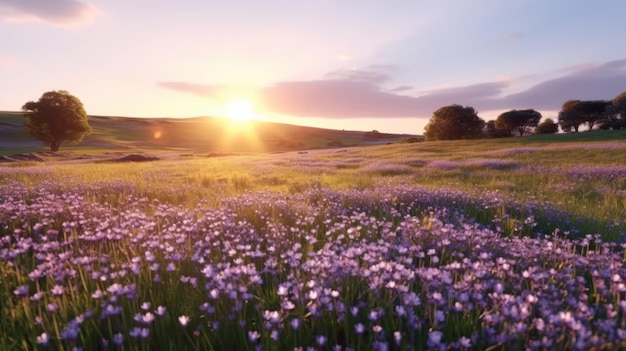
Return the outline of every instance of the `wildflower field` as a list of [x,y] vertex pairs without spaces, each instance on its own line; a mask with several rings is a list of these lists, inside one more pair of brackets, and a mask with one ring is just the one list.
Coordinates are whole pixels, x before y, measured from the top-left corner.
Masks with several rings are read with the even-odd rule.
[[144,163],[0,164],[0,350],[477,350],[626,349],[626,161],[626,141],[548,142],[540,138],[510,140],[434,142],[216,158],[188,157]]

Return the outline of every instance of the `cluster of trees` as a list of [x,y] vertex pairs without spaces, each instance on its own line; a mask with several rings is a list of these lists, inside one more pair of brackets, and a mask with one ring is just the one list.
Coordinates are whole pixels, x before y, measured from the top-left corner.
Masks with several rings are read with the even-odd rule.
[[561,111],[559,113],[559,125],[564,132],[578,132],[580,126],[586,125],[590,131],[596,126],[600,129],[610,130],[611,129],[626,129],[626,92],[623,92],[612,100],[609,101],[603,100],[583,101],[579,100],[569,100],[563,104]]
[[500,114],[497,119],[486,122],[478,116],[473,107],[454,104],[442,107],[435,111],[425,129],[425,136],[427,140],[441,140],[493,138],[520,136],[531,134],[550,134],[557,133],[560,129],[564,132],[578,132],[581,126],[586,126],[588,130],[598,129],[626,129],[626,92],[623,92],[612,100],[608,101],[602,100],[585,101],[577,100],[570,100],[564,103],[559,113],[557,122],[550,118],[541,121],[542,116],[539,112],[532,109],[512,110]]

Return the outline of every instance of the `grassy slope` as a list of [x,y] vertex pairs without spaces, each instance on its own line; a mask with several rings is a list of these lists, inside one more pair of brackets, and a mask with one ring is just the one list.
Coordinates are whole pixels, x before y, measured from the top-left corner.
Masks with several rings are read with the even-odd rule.
[[[203,117],[182,119],[168,118],[134,118],[95,116],[90,116],[90,123],[94,132],[85,138],[80,145],[64,144],[60,150],[78,150],[82,152],[113,151],[137,151],[141,150],[153,152],[166,151],[191,152],[269,152],[363,145],[374,143],[383,143],[399,141],[412,135],[401,135],[383,134],[377,139],[368,138],[363,131],[342,131],[265,122],[235,123],[219,118]],[[41,143],[28,137],[23,130],[24,119],[19,112],[0,112],[0,155],[24,152],[41,151],[45,150]]]

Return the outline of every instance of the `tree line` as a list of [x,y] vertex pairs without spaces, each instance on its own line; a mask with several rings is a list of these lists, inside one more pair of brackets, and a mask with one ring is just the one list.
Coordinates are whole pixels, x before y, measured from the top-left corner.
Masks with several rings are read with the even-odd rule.
[[568,100],[561,106],[556,123],[551,117],[541,121],[542,117],[541,113],[533,109],[511,110],[500,114],[496,119],[485,122],[477,113],[473,107],[455,104],[442,107],[435,111],[425,128],[425,134],[426,140],[446,140],[508,137],[532,134],[551,134],[556,133],[560,130],[566,133],[577,132],[583,125],[589,130],[597,129],[612,130],[626,130],[626,91],[611,100]]

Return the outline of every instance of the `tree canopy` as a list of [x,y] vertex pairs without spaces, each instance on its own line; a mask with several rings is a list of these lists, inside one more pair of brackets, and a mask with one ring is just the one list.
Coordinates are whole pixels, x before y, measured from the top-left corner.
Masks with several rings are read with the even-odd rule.
[[615,130],[626,129],[626,90],[613,99],[610,104],[607,108],[606,112],[606,116],[600,123],[600,129],[613,129]]
[[591,101],[581,101],[577,104],[576,108],[581,113],[584,120],[590,130],[592,130],[596,124],[602,123],[602,120],[606,118],[606,110],[612,103],[608,101],[602,100],[593,100]]
[[607,118],[607,109],[611,104],[611,102],[602,100],[591,100],[587,101],[575,100],[569,100],[564,103],[560,112],[559,113],[559,124],[562,130],[566,132],[575,131],[573,132],[578,132],[580,126],[586,124],[589,130],[593,130],[594,126],[602,124],[603,120]]
[[66,91],[62,90],[45,92],[37,102],[31,101],[24,104],[22,109],[25,113],[26,122],[25,127],[27,134],[42,141],[49,146],[51,151],[58,151],[62,142],[67,141],[75,143],[81,142],[86,135],[90,134],[92,130],[88,123],[88,117],[81,101],[77,98]]
[[626,114],[626,91],[624,91],[612,100],[612,104],[613,106],[617,106],[621,108],[620,112],[623,114]]
[[519,136],[523,136],[525,133],[530,131],[537,126],[542,117],[540,113],[532,109],[527,109],[523,110],[511,110],[503,113],[498,116],[495,123],[497,129],[505,130],[509,136],[513,135],[514,130]]
[[491,138],[498,138],[509,137],[510,133],[506,130],[501,129],[497,128],[495,120],[491,120],[486,123],[485,128],[485,133],[486,137]]
[[[466,107],[456,104],[442,107],[435,111],[425,128],[425,133],[426,140],[439,140],[466,139],[483,137],[492,138],[510,137],[516,135],[522,136],[533,132],[537,134],[549,134],[558,133],[559,127],[564,132],[578,132],[582,125],[584,130],[603,129],[626,130],[626,90],[611,100],[569,100],[564,102],[558,114],[558,120],[547,118],[541,124],[542,114],[534,109],[510,110],[499,115],[496,120],[491,120],[486,123],[478,117],[473,107]],[[483,130],[479,131],[481,125]]]
[[485,124],[484,120],[479,117],[473,107],[464,107],[458,104],[455,104],[442,107],[435,111],[429,122],[425,128],[425,136],[427,140],[445,140],[468,139],[473,139],[482,137]]
[[580,101],[581,100],[568,100],[563,104],[558,116],[558,122],[561,128],[565,132],[572,132],[570,131],[578,132],[580,125],[585,122],[584,117],[576,108]]
[[558,132],[559,128],[557,124],[550,118],[547,118],[542,122],[538,124],[536,129],[535,130],[535,134],[554,134]]

